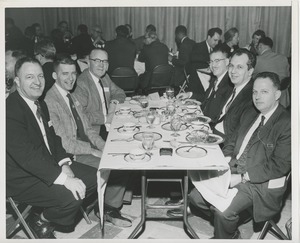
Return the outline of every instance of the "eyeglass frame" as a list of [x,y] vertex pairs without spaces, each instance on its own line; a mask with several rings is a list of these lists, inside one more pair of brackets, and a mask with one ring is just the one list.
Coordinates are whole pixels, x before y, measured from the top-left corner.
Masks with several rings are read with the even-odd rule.
[[106,58],[106,60],[99,59],[97,58],[93,59],[89,58],[89,60],[96,62],[98,64],[102,63],[103,64],[109,64],[109,62]]
[[214,63],[218,64],[220,61],[225,60],[227,59],[225,58],[221,59],[217,59],[210,61],[208,61],[209,66],[210,65]]

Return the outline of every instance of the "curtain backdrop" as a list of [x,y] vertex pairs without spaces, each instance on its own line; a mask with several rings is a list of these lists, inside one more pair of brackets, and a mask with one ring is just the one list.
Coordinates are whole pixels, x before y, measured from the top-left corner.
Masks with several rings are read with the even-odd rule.
[[174,40],[174,31],[177,25],[185,25],[188,30],[188,36],[198,42],[206,39],[208,29],[214,27],[220,27],[223,31],[223,35],[230,27],[237,27],[240,32],[240,47],[243,47],[251,41],[251,37],[254,31],[258,29],[264,30],[267,36],[271,37],[274,42],[274,51],[290,57],[291,39],[291,7],[286,6],[282,7],[99,7],[75,8],[6,8],[6,17],[10,17],[15,20],[15,24],[23,31],[28,26],[36,22],[41,24],[45,35],[49,35],[52,29],[56,28],[58,22],[62,20],[68,20],[71,32],[76,35],[76,29],[79,24],[86,24],[90,30],[92,26],[97,24],[102,26],[103,31],[106,41],[115,38],[115,27],[119,25],[128,23],[132,25],[134,38],[144,34],[145,28],[148,24],[152,24],[156,26],[159,38],[163,42],[170,48],[177,49]]

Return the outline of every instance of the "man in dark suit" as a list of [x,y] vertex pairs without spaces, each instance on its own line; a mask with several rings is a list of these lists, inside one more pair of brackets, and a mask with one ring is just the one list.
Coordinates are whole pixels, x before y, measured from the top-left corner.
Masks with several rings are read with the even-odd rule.
[[96,191],[96,169],[70,160],[69,156],[63,148],[61,142],[61,138],[55,134],[49,115],[47,107],[43,101],[39,102],[37,101],[44,89],[45,82],[41,65],[37,60],[27,57],[25,57],[17,61],[15,68],[16,72],[15,82],[17,87],[17,91],[10,95],[6,101],[6,195],[18,201],[43,208],[41,215],[35,215],[28,221],[29,225],[37,238],[55,238],[52,231],[56,230],[73,231],[75,217],[82,203],[82,200]]
[[145,35],[150,32],[156,32],[156,27],[154,25],[150,24],[146,27],[145,32],[145,34],[134,39],[133,40],[136,46],[136,49],[137,53],[141,53],[139,52],[143,49],[145,42]]
[[192,98],[196,99],[201,102],[203,102],[205,98],[205,90],[196,70],[199,69],[208,69],[207,72],[210,72],[209,68],[209,64],[210,59],[209,55],[218,44],[221,38],[222,32],[221,28],[210,28],[207,33],[207,39],[199,43],[195,44],[191,53],[190,59],[191,63],[186,66],[186,71],[189,76],[188,90],[193,92]]
[[138,60],[145,63],[145,73],[144,73],[139,76],[140,82],[140,88],[144,88],[148,87],[149,78],[151,73],[156,66],[164,64],[168,64],[168,55],[169,51],[167,46],[159,41],[156,32],[150,32],[145,34],[145,44],[138,57]]
[[251,79],[254,68],[256,64],[256,57],[249,51],[245,49],[239,49],[233,53],[228,67],[228,72],[230,79],[234,86],[233,90],[229,97],[226,101],[222,108],[221,112],[216,122],[211,124],[214,132],[222,136],[226,139],[228,139],[239,124],[240,116],[247,106],[251,105],[252,88],[253,84],[253,80]]
[[169,61],[171,61],[175,68],[174,78],[173,82],[176,87],[179,87],[183,83],[185,79],[184,70],[185,65],[186,65],[191,62],[190,61],[190,57],[195,41],[188,38],[187,33],[187,28],[184,26],[180,25],[176,27],[175,32],[175,42],[178,43],[178,56],[173,56],[169,55]]
[[72,37],[70,48],[70,53],[74,54],[74,52],[77,56],[77,58],[81,58],[85,56],[90,53],[91,50],[94,49],[94,46],[90,36],[88,33],[88,28],[86,25],[82,24],[79,24],[77,28],[77,37],[76,35],[73,39]]
[[254,82],[253,89],[253,101],[255,108],[253,106],[246,110],[241,117],[241,122],[239,127],[229,141],[225,143],[223,150],[225,157],[229,163],[231,171],[231,187],[236,187],[238,191],[229,206],[222,212],[213,206],[209,207],[210,206],[196,189],[192,190],[190,197],[192,204],[214,215],[214,238],[223,239],[240,238],[240,233],[238,229],[239,213],[250,208],[253,210],[253,217],[255,222],[260,222],[265,221],[273,217],[280,211],[283,197],[286,187],[285,179],[287,174],[291,168],[291,120],[290,113],[279,104],[280,90],[280,81],[277,74],[268,72],[258,74]]
[[111,74],[116,68],[121,67],[129,67],[133,68],[134,66],[134,62],[136,55],[136,47],[133,41],[127,38],[129,32],[126,26],[122,25],[121,25],[116,28],[116,35],[117,33],[116,39],[106,42],[104,50],[105,49],[106,50],[108,54],[109,62],[108,74]]
[[210,85],[206,91],[204,101],[201,106],[204,115],[210,117],[213,123],[216,122],[220,115],[223,107],[231,94],[232,94],[233,86],[232,82],[230,80],[228,73],[228,68],[229,62],[228,53],[222,48],[215,48],[210,54],[210,60],[209,64],[211,70],[214,75],[210,81]]

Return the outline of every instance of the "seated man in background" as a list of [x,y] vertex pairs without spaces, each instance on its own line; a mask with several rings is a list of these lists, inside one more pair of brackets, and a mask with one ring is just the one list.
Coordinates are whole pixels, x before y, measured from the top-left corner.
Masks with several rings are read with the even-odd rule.
[[177,87],[181,86],[185,80],[184,69],[185,66],[190,63],[190,58],[195,42],[195,41],[188,38],[187,33],[187,29],[184,25],[180,25],[176,27],[175,32],[175,42],[178,43],[178,56],[173,56],[169,55],[169,61],[172,62],[172,63],[175,68],[173,84]]
[[264,31],[259,29],[254,32],[252,36],[252,40],[250,44],[245,47],[245,48],[251,52],[255,55],[257,56],[258,54],[258,47],[259,41],[260,39],[265,37],[265,33]]
[[45,87],[42,96],[38,99],[40,100],[44,99],[47,92],[52,86],[55,82],[54,78],[52,77],[53,69],[53,61],[56,55],[56,49],[52,41],[48,40],[49,39],[44,39],[34,45],[34,55],[37,60],[41,63],[44,75],[45,81]]
[[231,186],[235,187],[239,190],[228,207],[222,212],[204,200],[202,196],[196,188],[192,190],[189,196],[191,203],[205,212],[214,216],[214,238],[219,239],[234,239],[241,238],[238,228],[239,214],[250,207],[253,211],[253,217],[255,222],[260,222],[268,220],[278,213],[281,209],[283,196],[287,186],[285,182],[286,176],[291,169],[291,120],[290,113],[283,108],[279,103],[280,91],[280,81],[277,74],[266,72],[257,75],[254,82],[252,99],[256,110],[253,106],[246,110],[241,117],[241,122],[239,127],[229,141],[225,142],[223,152],[230,165],[231,173]]
[[[95,130],[92,129],[86,116],[82,111],[82,106],[70,92],[72,90],[76,80],[76,69],[75,62],[69,57],[65,56],[54,61],[54,71],[53,76],[56,82],[47,94],[45,100],[49,108],[50,117],[56,132],[62,139],[62,143],[67,152],[75,155],[75,161],[97,168],[99,167],[100,160],[105,143]],[[105,195],[105,216],[106,220],[120,227],[127,227],[131,226],[131,221],[128,219],[121,216],[119,209],[123,203],[123,199],[129,175],[118,171],[111,171]]]
[[77,85],[74,91],[75,98],[79,101],[83,108],[84,113],[86,114],[92,127],[98,132],[100,132],[101,137],[106,141],[107,133],[106,126],[103,124],[107,124],[111,123],[112,118],[114,114],[116,104],[120,102],[124,102],[126,96],[124,91],[112,82],[107,72],[109,64],[108,60],[108,56],[107,52],[101,49],[93,49],[89,55],[88,64],[88,68],[84,70],[82,74],[81,73],[77,80]]
[[103,49],[105,45],[106,40],[103,38],[103,34],[102,29],[100,25],[95,25],[91,30],[91,39],[94,46],[94,47],[98,48],[102,48]]
[[200,79],[197,72],[197,69],[205,69],[209,68],[209,63],[210,59],[209,55],[218,44],[221,39],[222,31],[220,28],[212,28],[208,30],[206,40],[195,44],[191,53],[191,58],[190,56],[191,64],[186,67],[186,71],[189,76],[188,90],[193,92],[192,98],[199,100],[201,103],[205,98],[205,90],[201,80]]
[[206,91],[205,95],[204,100],[201,106],[204,115],[210,117],[212,122],[215,123],[219,117],[222,111],[222,109],[229,97],[232,93],[233,89],[233,85],[229,77],[228,70],[229,61],[228,54],[224,48],[220,47],[213,50],[210,54],[210,58],[209,65],[212,72],[214,76],[210,79],[210,85]]
[[37,238],[55,238],[53,231],[55,230],[69,232],[74,230],[75,217],[79,210],[84,198],[96,192],[97,181],[96,178],[97,169],[70,160],[69,156],[63,148],[61,142],[61,138],[55,134],[45,102],[37,100],[42,94],[44,88],[45,82],[41,65],[37,60],[27,57],[18,60],[15,67],[16,73],[15,82],[17,87],[17,91],[10,95],[6,100],[6,196],[27,204],[43,208],[41,215],[34,215],[30,217],[28,223],[30,228]]
[[156,32],[156,27],[154,25],[150,24],[146,27],[145,32],[145,34],[141,36],[134,39],[133,40],[136,46],[136,49],[137,53],[141,53],[139,52],[143,49],[145,42],[145,37],[147,33],[152,32]]
[[156,32],[149,32],[145,34],[145,44],[138,57],[138,61],[146,63],[145,64],[145,73],[141,74],[139,77],[140,82],[139,86],[143,89],[148,87],[148,85],[150,78],[151,73],[156,66],[164,64],[168,64],[168,55],[169,51],[167,46],[159,41]]
[[56,134],[61,137],[63,146],[67,152],[76,156],[76,161],[93,167],[98,168],[100,160],[105,143],[97,131],[94,130],[90,125],[88,119],[82,110],[82,107],[75,97],[70,92],[75,84],[76,80],[76,69],[75,62],[69,57],[66,56],[55,59],[53,77],[56,81],[45,97],[45,101],[48,107],[50,115]]
[[[290,68],[287,57],[283,55],[276,53],[272,51],[273,43],[272,39],[268,37],[264,37],[259,40],[258,45],[258,49],[257,64],[253,74],[255,75],[261,72],[269,71],[278,74],[279,78],[281,81],[285,78],[290,77],[290,75],[289,68]],[[288,107],[290,104],[290,99],[289,95],[288,90],[283,90],[281,94],[281,95],[279,103],[285,107]]]
[[136,57],[136,47],[132,40],[128,39],[127,37],[129,33],[129,32],[126,26],[122,25],[121,25],[116,28],[116,37],[114,40],[108,41],[105,44],[105,45],[104,49],[107,51],[108,55],[109,66],[107,71],[109,75],[117,68],[120,67],[128,67],[133,68],[134,66],[134,61]]

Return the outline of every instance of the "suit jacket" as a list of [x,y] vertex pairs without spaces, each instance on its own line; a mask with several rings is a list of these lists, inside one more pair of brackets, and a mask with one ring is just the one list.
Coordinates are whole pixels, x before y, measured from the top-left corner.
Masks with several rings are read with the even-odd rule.
[[51,87],[52,87],[55,82],[54,77],[53,79],[52,75],[54,71],[53,62],[46,62],[42,67],[44,75],[45,81],[45,86],[43,92],[43,93],[39,98],[39,100],[43,100],[45,98],[46,94]]
[[143,35],[138,37],[134,39],[133,40],[133,41],[135,44],[137,52],[138,53],[141,51],[144,46],[144,44],[145,36]]
[[178,51],[178,58],[173,58],[172,63],[175,66],[183,68],[186,64],[190,62],[190,57],[193,47],[195,43],[195,41],[190,39],[187,36],[180,45]]
[[48,110],[44,101],[40,102],[42,111],[47,119],[43,120],[47,138],[51,153],[48,150],[45,143],[39,126],[33,113],[19,93],[14,91],[6,100],[6,176],[7,196],[13,196],[25,191],[28,187],[28,186],[40,181],[45,183],[50,186],[57,178],[61,172],[61,168],[58,164],[59,161],[69,156],[63,148],[61,142],[61,138],[55,134],[54,129],[50,122]]
[[[261,129],[258,136],[255,139],[247,154],[246,171],[249,173],[250,183],[241,183],[238,185],[238,189],[253,194],[253,212],[254,220],[257,222],[266,220],[273,216],[281,210],[283,195],[286,189],[286,185],[280,188],[272,189],[268,188],[269,180],[279,178],[287,174],[291,169],[291,120],[290,113],[284,109],[280,104],[272,115]],[[224,156],[231,156],[233,159],[238,154],[244,138],[246,134],[256,119],[259,114],[253,107],[251,107],[243,113],[239,129],[238,129],[227,144],[226,142],[223,150]]]
[[87,34],[81,34],[77,36],[76,36],[71,40],[71,44],[70,47],[71,53],[76,53],[78,58],[80,58],[90,53],[90,51],[94,49],[94,46],[90,36]]
[[191,63],[194,68],[199,69],[208,68],[208,65],[209,67],[208,61],[210,61],[209,52],[206,42],[206,40],[199,43],[196,43],[193,48],[191,54],[191,58],[190,56]]
[[[82,141],[77,138],[77,134],[76,123],[74,119],[71,111],[63,98],[61,94],[55,85],[53,85],[46,95],[45,100],[49,110],[51,120],[53,124],[56,134],[62,138],[62,144],[66,151],[69,153],[77,155],[80,154],[91,154],[91,146],[89,142]],[[85,133],[93,145],[95,146],[102,151],[105,143],[99,135],[90,125],[88,119],[84,113],[81,105],[77,99],[71,94],[72,99],[75,107],[82,122],[84,129]]]
[[257,62],[254,70],[253,75],[255,75],[261,72],[270,71],[268,72],[273,72],[279,75],[280,81],[284,78],[289,76],[289,68],[288,59],[284,55],[278,54],[274,52],[271,50],[267,50],[261,55],[257,56]]
[[136,55],[136,47],[133,41],[124,37],[117,37],[116,39],[106,42],[104,50],[105,48],[106,52],[107,50],[109,63],[108,74],[111,74],[113,70],[114,70],[119,67],[129,67],[133,68],[134,66],[134,62]]
[[[243,112],[247,107],[252,105],[252,96],[253,80],[250,80],[246,85],[239,93],[234,100],[230,106],[227,112],[224,116],[223,124],[224,128],[224,136],[225,140],[229,139],[232,134],[239,124],[241,115]],[[227,99],[225,102],[226,103]]]
[[[81,104],[84,112],[87,116],[91,125],[94,126],[99,126],[104,123],[104,117],[102,109],[102,105],[99,93],[90,73],[88,68],[82,72],[77,79],[77,85],[73,93],[75,97]],[[101,80],[104,88],[106,101],[108,105],[111,100],[115,99],[122,103],[125,100],[126,96],[124,91],[111,81],[111,80],[107,73]]]
[[201,106],[203,111],[204,115],[210,117],[212,120],[212,122],[216,122],[219,117],[226,102],[232,93],[233,87],[233,85],[229,77],[228,73],[227,71],[225,75],[220,82],[217,87],[217,91],[209,96],[209,95],[212,91],[214,83],[216,79],[216,77],[212,78],[210,81],[210,85],[206,91],[204,99],[204,101]]
[[222,46],[228,54],[228,57],[230,57],[235,50],[239,49],[239,46],[237,45],[233,46],[233,51],[231,51],[232,49],[226,44],[228,43],[223,42],[225,43],[220,44],[220,46]]

